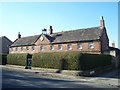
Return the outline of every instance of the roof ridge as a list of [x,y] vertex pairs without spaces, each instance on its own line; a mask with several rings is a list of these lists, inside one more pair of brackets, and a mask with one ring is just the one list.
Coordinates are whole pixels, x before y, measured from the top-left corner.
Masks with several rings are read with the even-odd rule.
[[71,30],[58,32],[52,33],[55,34],[59,33],[70,32],[80,30],[93,28],[100,28],[100,26],[95,26],[97,27],[91,27],[78,29]]
[[40,36],[41,34],[37,35],[34,35],[22,37],[20,38],[27,38],[36,36]]

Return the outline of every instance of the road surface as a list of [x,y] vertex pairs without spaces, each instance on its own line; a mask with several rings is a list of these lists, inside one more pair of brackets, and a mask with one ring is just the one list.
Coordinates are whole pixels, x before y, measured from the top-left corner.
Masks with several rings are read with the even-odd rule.
[[2,88],[114,88],[113,86],[109,85],[102,84],[93,82],[83,81],[71,79],[72,80],[68,79],[69,80],[65,79],[59,79],[49,78],[41,77],[41,75],[36,73],[31,72],[27,72],[19,71],[11,69],[5,68],[3,66],[2,71]]

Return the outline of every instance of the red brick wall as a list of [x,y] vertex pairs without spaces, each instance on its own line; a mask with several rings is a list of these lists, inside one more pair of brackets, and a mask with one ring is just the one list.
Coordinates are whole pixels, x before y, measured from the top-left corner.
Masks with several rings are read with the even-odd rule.
[[103,53],[105,51],[108,50],[109,46],[109,40],[105,29],[104,28],[101,39],[101,45],[102,43],[101,47]]
[[67,44],[59,44],[60,45],[62,45],[62,50],[58,50],[58,45],[58,44],[54,44],[54,50],[50,50],[50,45],[43,45],[45,48],[45,50],[43,51],[40,50],[40,45],[36,46],[34,46],[35,48],[35,50],[32,50],[32,46],[28,46],[29,50],[26,50],[26,46],[21,46],[23,47],[23,51],[21,51],[21,47],[18,47],[18,51],[17,52],[15,48],[17,47],[13,47],[13,48],[12,52],[10,49],[10,53],[29,53],[33,54],[31,53],[45,52],[54,52],[69,51],[80,51],[84,53],[98,53],[98,55],[101,51],[99,50],[101,50],[101,46],[99,45],[101,45],[100,41],[94,41],[93,44],[94,44],[94,48],[90,49],[88,47],[88,43],[90,42],[81,42],[80,44],[82,45],[82,49],[78,49],[77,44],[78,43],[69,43],[72,45],[72,49],[70,50],[67,49]]

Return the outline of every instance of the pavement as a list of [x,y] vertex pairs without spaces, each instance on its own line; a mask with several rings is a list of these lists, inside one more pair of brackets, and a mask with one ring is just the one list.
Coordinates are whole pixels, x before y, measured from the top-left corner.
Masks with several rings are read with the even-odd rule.
[[[25,69],[25,66],[21,66],[11,65],[0,65],[0,67],[3,67],[9,69],[17,70],[18,71],[27,72],[39,74],[44,77],[49,78],[61,79],[72,80],[85,81],[98,83],[103,84],[109,85],[117,87],[120,87],[119,80],[120,82],[120,78],[117,78],[105,77],[101,75],[103,77],[98,76],[100,77],[90,77],[78,76],[66,75],[59,73],[54,72],[58,69],[46,69],[48,70],[40,68],[32,67],[32,69]],[[114,75],[117,75],[119,73],[116,71]],[[120,73],[120,70],[119,71]],[[109,73],[110,75],[110,72]]]

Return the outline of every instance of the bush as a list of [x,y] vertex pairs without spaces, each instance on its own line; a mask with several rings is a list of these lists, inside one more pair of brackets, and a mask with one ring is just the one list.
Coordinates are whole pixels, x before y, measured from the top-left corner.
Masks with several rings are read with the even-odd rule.
[[5,54],[0,54],[0,63],[1,65],[5,65],[7,62],[7,55]]
[[80,65],[82,70],[87,70],[92,69],[98,67],[104,66],[112,64],[111,62],[112,58],[110,55],[104,55],[100,54],[102,55],[94,54],[83,54],[81,57],[81,61],[80,59],[81,64],[82,65]]
[[69,52],[58,52],[52,53],[54,52],[51,52],[47,53],[39,53],[33,54],[33,58],[32,56],[33,61],[32,66],[44,68],[51,68],[56,69],[71,70],[79,70],[79,64],[80,66],[79,61],[79,59],[81,54],[78,52],[71,52],[73,53]]
[[109,65],[111,64],[111,56],[109,55],[105,55],[89,54],[82,54],[79,52],[58,52],[52,53],[54,52],[51,52],[47,53],[39,53],[33,54],[33,58],[32,56],[33,61],[32,65],[33,67],[48,68],[58,69],[65,70],[88,70],[98,67]]
[[8,54],[7,57],[7,64],[18,65],[26,66],[24,65],[26,65],[27,55],[29,54]]

